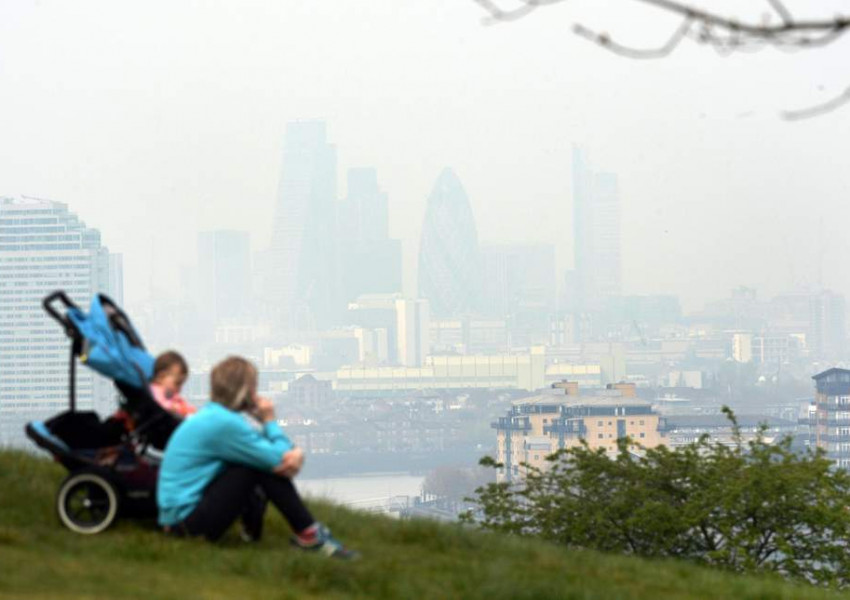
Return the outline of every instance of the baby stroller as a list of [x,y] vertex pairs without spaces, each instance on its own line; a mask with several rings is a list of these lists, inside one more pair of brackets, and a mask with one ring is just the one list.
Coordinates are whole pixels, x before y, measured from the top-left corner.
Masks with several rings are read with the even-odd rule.
[[[118,516],[148,518],[156,515],[156,483],[162,450],[180,420],[162,408],[153,398],[148,387],[154,360],[148,353],[126,314],[104,294],[93,297],[88,315],[75,305],[63,291],[57,291],[43,299],[43,306],[47,313],[62,326],[70,340],[69,385],[69,409],[47,420],[30,422],[24,427],[28,437],[48,452],[69,471],[59,488],[56,498],[56,509],[61,522],[72,531],[83,534],[96,534],[108,528]],[[94,412],[76,410],[76,360],[113,380],[118,392],[119,412],[103,421]]]

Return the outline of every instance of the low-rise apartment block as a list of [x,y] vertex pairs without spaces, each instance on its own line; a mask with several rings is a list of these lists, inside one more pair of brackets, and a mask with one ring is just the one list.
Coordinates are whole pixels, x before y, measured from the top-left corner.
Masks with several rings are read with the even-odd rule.
[[617,441],[627,436],[645,447],[654,447],[664,443],[665,420],[653,409],[651,403],[636,397],[634,384],[611,384],[597,395],[581,395],[575,382],[562,382],[555,385],[545,393],[520,400],[514,403],[507,415],[491,424],[497,431],[497,460],[504,465],[499,474],[500,480],[513,480],[524,475],[523,463],[543,469],[547,465],[546,457],[561,449],[578,446],[583,440],[593,449],[602,448],[612,456],[617,453]]

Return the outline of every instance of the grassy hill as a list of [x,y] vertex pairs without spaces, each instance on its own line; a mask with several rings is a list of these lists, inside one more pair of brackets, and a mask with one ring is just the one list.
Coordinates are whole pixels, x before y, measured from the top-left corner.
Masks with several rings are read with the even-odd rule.
[[658,562],[579,551],[423,521],[402,521],[354,512],[328,504],[314,503],[315,512],[335,529],[341,539],[364,553],[360,562],[344,563],[302,553],[287,547],[285,525],[277,515],[271,516],[264,541],[258,545],[244,545],[234,535],[219,544],[165,538],[149,524],[124,522],[98,536],[84,537],[70,533],[60,526],[53,510],[54,493],[65,471],[51,462],[15,452],[0,452],[0,599],[53,600],[195,598],[201,599],[378,598],[597,599],[768,599],[809,600],[848,597],[768,579],[741,577],[674,562]]

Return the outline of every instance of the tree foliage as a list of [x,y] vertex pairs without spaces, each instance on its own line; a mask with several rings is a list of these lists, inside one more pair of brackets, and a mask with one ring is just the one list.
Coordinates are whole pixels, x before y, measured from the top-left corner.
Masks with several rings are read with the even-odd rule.
[[491,470],[480,467],[457,467],[444,465],[434,469],[427,474],[423,482],[423,493],[429,496],[434,496],[456,501],[461,501],[476,489],[494,480]]
[[[844,470],[835,469],[820,449],[799,454],[792,451],[790,437],[776,443],[765,442],[762,431],[755,439],[744,444],[732,412],[725,408],[736,433],[736,444],[727,446],[704,437],[686,446],[673,449],[663,446],[647,450],[627,439],[620,440],[618,456],[610,459],[603,450],[591,450],[586,444],[550,455],[546,470],[523,464],[528,474],[521,484],[493,483],[476,489],[477,511],[466,516],[488,529],[515,534],[537,536],[568,546],[652,557],[674,557],[739,572],[775,572],[787,577],[831,587],[843,587],[850,583],[850,549],[846,546],[850,529],[850,478]],[[501,467],[491,459],[482,459],[484,466]]]

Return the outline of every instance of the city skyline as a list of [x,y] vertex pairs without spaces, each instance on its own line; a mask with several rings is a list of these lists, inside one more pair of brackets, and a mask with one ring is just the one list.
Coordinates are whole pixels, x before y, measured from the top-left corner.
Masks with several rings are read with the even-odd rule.
[[[752,2],[536,0],[117,2],[0,2],[0,380],[0,495],[0,565],[8,554],[12,577],[0,576],[0,595],[51,596],[73,572],[91,571],[90,581],[66,594],[113,597],[146,591],[186,596],[220,593],[374,597],[729,596],[794,597],[850,588],[850,319],[849,220],[850,92],[844,67],[850,36],[850,0]],[[352,569],[318,563],[362,558]],[[171,551],[191,542],[182,562]]]
[[[475,3],[440,1],[429,7],[378,0],[366,6],[316,6],[301,0],[275,7],[215,5],[200,22],[193,9],[154,1],[134,8],[134,19],[125,19],[119,6],[6,5],[0,25],[5,61],[0,80],[9,91],[0,122],[7,143],[0,148],[0,176],[6,194],[22,193],[68,201],[86,221],[98,220],[112,247],[128,256],[127,300],[132,304],[150,298],[150,272],[155,264],[162,279],[154,293],[167,295],[179,283],[179,267],[169,264],[172,256],[194,262],[196,231],[231,228],[249,231],[257,249],[269,243],[285,122],[325,117],[332,141],[345,151],[339,170],[365,165],[376,167],[389,198],[390,234],[404,243],[405,294],[415,293],[415,252],[426,198],[438,169],[449,164],[460,174],[473,204],[482,241],[554,242],[559,270],[572,266],[570,161],[573,143],[586,147],[599,165],[618,174],[623,203],[624,288],[635,294],[675,292],[689,311],[745,282],[768,294],[818,283],[818,264],[823,260],[824,287],[850,294],[850,277],[838,258],[850,250],[838,224],[847,219],[849,176],[841,167],[849,141],[833,134],[850,115],[847,110],[800,123],[783,123],[775,116],[780,109],[809,105],[836,92],[832,67],[843,55],[838,48],[792,55],[767,52],[726,61],[692,47],[668,61],[634,63],[613,57],[564,32],[558,8],[508,28],[483,27]],[[589,21],[629,31],[629,13],[611,16],[595,5],[581,12]],[[641,33],[654,40],[666,34],[662,23],[650,23]],[[100,22],[118,23],[115,35],[103,37]],[[69,50],[53,57],[43,50],[54,43]],[[444,44],[433,45],[432,31],[446,31]],[[399,53],[387,57],[385,44],[396,44]],[[338,45],[351,49],[342,54],[328,50]]]

